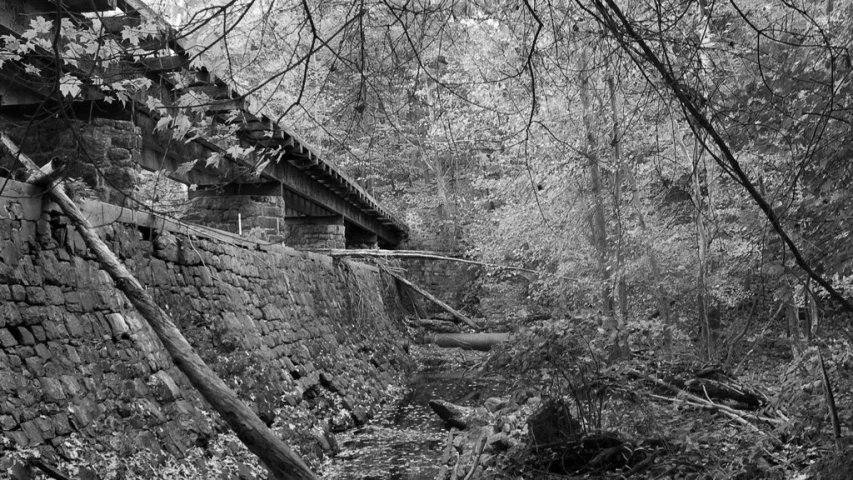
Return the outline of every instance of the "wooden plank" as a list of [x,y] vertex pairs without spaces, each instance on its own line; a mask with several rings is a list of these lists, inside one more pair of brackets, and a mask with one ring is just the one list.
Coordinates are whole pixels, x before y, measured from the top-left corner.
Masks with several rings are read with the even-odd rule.
[[207,111],[217,112],[224,111],[233,111],[245,109],[245,98],[234,98],[232,99],[218,99],[213,101],[205,107]]
[[232,99],[232,92],[230,87],[221,85],[211,84],[191,84],[186,88],[196,93],[206,95],[212,99]]
[[64,8],[73,13],[86,13],[112,11],[116,9],[116,0],[62,0],[62,4]]
[[147,57],[139,59],[138,61],[148,72],[168,72],[179,71],[189,66],[189,59],[186,57],[178,55],[169,56]]
[[142,22],[141,18],[137,16],[117,15],[118,16],[100,17],[101,22],[105,31],[115,35],[120,35],[126,26],[127,27],[134,28],[140,26]]

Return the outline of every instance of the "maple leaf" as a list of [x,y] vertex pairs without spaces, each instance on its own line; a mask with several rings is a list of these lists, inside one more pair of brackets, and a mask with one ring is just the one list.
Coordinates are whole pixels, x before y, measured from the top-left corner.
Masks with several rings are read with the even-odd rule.
[[53,27],[53,21],[47,20],[41,16],[37,16],[35,19],[31,20],[30,25],[31,30],[35,32],[35,34],[49,33]]
[[155,127],[155,130],[160,131],[165,130],[169,125],[173,118],[169,115],[167,115],[162,117],[158,121]]
[[194,161],[185,162],[180,165],[176,170],[175,173],[179,175],[184,175],[188,174],[190,170],[194,167],[197,161],[198,160],[192,160]]
[[122,39],[124,41],[129,41],[131,45],[135,46],[135,47],[139,45],[140,36],[140,32],[129,27],[125,26],[121,33]]
[[82,90],[81,85],[82,85],[81,81],[77,78],[69,74],[65,74],[59,81],[59,85],[60,93],[64,96],[68,96],[72,98],[76,97]]
[[4,35],[0,37],[4,41],[5,45],[4,49],[10,52],[17,52],[20,50],[21,46],[20,40],[18,38],[11,35]]
[[179,139],[183,139],[192,128],[192,123],[190,119],[187,115],[183,114],[179,114],[174,120],[172,127],[173,130],[172,133],[173,138]]
[[221,160],[222,158],[220,154],[218,153],[213,153],[206,159],[205,166],[208,167],[218,168]]

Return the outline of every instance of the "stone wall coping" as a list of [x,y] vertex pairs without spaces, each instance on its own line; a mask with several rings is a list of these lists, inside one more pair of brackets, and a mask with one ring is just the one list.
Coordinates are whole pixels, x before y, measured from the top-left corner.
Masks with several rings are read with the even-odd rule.
[[[170,219],[152,212],[144,212],[85,198],[76,202],[91,224],[96,227],[117,223],[129,224],[152,229],[213,240],[228,245],[253,250],[286,255],[331,265],[335,261],[331,256],[313,252],[296,250],[285,245],[271,243],[260,240],[248,240],[233,233],[204,226],[185,223],[178,220]],[[43,188],[6,178],[0,178],[0,216],[11,216],[13,211],[16,218],[32,221],[38,221],[44,212],[62,212],[56,203],[48,201]],[[369,269],[376,268],[363,264],[358,264]],[[12,203],[17,203],[20,207],[12,208]]]

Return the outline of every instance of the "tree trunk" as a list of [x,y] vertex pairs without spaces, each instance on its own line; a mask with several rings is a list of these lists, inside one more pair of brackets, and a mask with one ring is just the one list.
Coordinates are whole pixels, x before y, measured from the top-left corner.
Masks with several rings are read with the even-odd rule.
[[807,278],[805,289],[806,293],[806,302],[809,321],[809,327],[808,338],[810,343],[818,334],[820,322],[818,303],[817,297],[811,287],[811,279]]
[[816,336],[819,324],[819,311],[817,303],[817,300],[811,287],[811,279],[807,277],[804,283],[803,290],[803,303],[805,310],[805,315],[804,315],[806,331],[805,333],[807,341],[810,345]]
[[592,104],[590,96],[590,74],[587,64],[587,54],[584,48],[581,48],[579,66],[580,86],[579,90],[583,114],[583,121],[586,133],[586,155],[588,162],[593,200],[593,209],[590,215],[590,223],[592,234],[592,242],[597,254],[597,261],[602,283],[601,294],[602,310],[607,315],[611,315],[613,311],[613,300],[611,290],[611,274],[608,264],[608,245],[600,168],[598,152],[598,145],[593,118]]
[[702,346],[702,358],[707,361],[713,360],[715,351],[714,336],[711,330],[711,324],[709,320],[708,311],[706,281],[707,259],[707,251],[708,245],[706,229],[704,219],[704,211],[699,171],[701,162],[701,152],[698,139],[696,139],[693,155],[693,173],[692,177],[693,189],[693,199],[696,210],[695,215],[696,238],[698,247],[697,252],[697,270],[696,274],[697,304],[697,312],[699,320],[700,342]]
[[457,334],[451,333],[443,333],[441,334],[430,334],[423,337],[422,342],[425,344],[433,344],[445,348],[460,348],[473,350],[488,351],[493,346],[507,341],[510,337],[510,333],[461,333]]
[[[271,431],[203,361],[187,341],[165,312],[157,304],[99,237],[80,210],[67,195],[61,184],[54,184],[46,192],[56,202],[78,231],[86,244],[98,260],[101,268],[109,274],[118,289],[122,291],[155,332],[171,356],[176,366],[185,374],[192,384],[230,426],[249,450],[253,452],[277,479],[313,479],[317,478],[300,458]],[[19,150],[15,144],[4,134],[0,138],[13,157],[19,158],[33,176],[32,181],[36,181],[43,176],[37,165]]]
[[622,188],[624,164],[621,141],[621,127],[615,82],[612,75],[608,75],[606,80],[610,94],[611,115],[613,124],[613,130],[612,151],[616,166],[615,180],[613,185],[614,215],[616,222],[616,237],[615,248],[616,266],[615,273],[617,277],[616,288],[619,312],[615,334],[611,340],[612,360],[622,360],[630,358],[629,335],[626,328],[628,320],[628,295],[624,261],[624,247],[625,236],[621,213],[622,199]]
[[802,336],[799,319],[799,314],[796,302],[795,289],[790,285],[784,286],[784,297],[786,325],[791,345],[792,352],[796,357],[801,349],[801,342]]
[[[598,20],[618,39],[621,49],[628,52],[642,51],[642,59],[661,75],[664,83],[677,99],[684,112],[687,119],[692,122],[696,130],[705,132],[719,152],[713,158],[726,172],[732,178],[742,185],[767,219],[778,236],[793,255],[798,266],[848,312],[853,313],[853,304],[807,262],[799,248],[785,230],[779,217],[765,198],[761,195],[721,134],[708,117],[703,113],[700,105],[687,92],[672,70],[668,68],[626,17],[614,0],[594,0],[593,5],[601,16]],[[638,65],[643,69],[643,65],[638,59]]]

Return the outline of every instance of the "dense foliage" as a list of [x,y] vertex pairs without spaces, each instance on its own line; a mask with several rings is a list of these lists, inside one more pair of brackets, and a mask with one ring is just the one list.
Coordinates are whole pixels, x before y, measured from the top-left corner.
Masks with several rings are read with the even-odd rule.
[[[486,287],[515,293],[511,300],[554,310],[597,309],[615,317],[613,326],[621,330],[657,311],[664,325],[691,335],[718,329],[718,311],[731,337],[742,325],[726,325],[735,309],[769,313],[780,304],[795,335],[810,336],[828,303],[824,279],[843,293],[850,290],[851,266],[848,248],[850,116],[849,2],[832,2],[797,5],[784,2],[685,3],[677,1],[619,5],[606,0],[509,4],[468,2],[325,2],[262,0],[221,2],[188,0],[151,5],[176,27],[191,63],[229,80],[249,96],[255,110],[266,112],[319,148],[401,216],[413,230],[410,247],[459,252],[486,262],[526,267],[542,273],[523,277],[496,271],[486,279]],[[38,16],[23,37],[5,36],[3,61],[21,64],[29,76],[47,75],[41,65],[51,58],[67,67],[58,78],[41,78],[70,101],[97,87],[106,102],[138,102],[161,116],[157,127],[171,130],[176,140],[203,134],[215,140],[234,131],[202,114],[212,99],[192,87],[171,106],[145,94],[159,88],[146,78],[119,75],[116,68],[129,57],[144,60],[160,54],[145,43],[161,28],[155,23],[128,24],[113,41],[102,35],[109,18],[95,15],[82,23],[64,19],[59,37],[53,35],[53,19]],[[137,194],[147,205],[162,195],[149,187]],[[229,155],[253,155],[255,149],[231,146]],[[96,72],[85,81],[72,74],[75,68]],[[176,73],[172,79],[178,87],[189,80]],[[174,212],[176,193],[164,192]],[[260,157],[258,169],[275,159]]]
[[[405,0],[318,1],[314,0],[185,0],[154,5],[190,46],[191,62],[233,82],[251,97],[253,108],[274,118],[318,148],[396,212],[413,230],[408,248],[461,253],[471,259],[532,270],[538,274],[492,268],[482,279],[480,312],[487,316],[545,311],[594,319],[606,341],[593,353],[613,359],[643,348],[696,352],[703,360],[731,362],[736,342],[755,334],[756,319],[772,322],[761,328],[786,332],[798,363],[814,370],[815,355],[802,347],[832,328],[844,331],[839,301],[853,293],[850,227],[853,70],[850,54],[852,3],[848,1],[802,2],[744,0],[725,2],[574,0],[536,2]],[[24,37],[6,36],[0,62],[20,62],[26,74],[39,76],[38,62],[50,57],[70,67],[99,68],[105,73],[121,59],[153,55],[141,45],[157,25],[126,26],[120,43],[100,40],[101,19],[93,15],[88,24],[63,23],[58,47],[51,18],[37,17]],[[211,99],[191,89],[172,106],[145,96],[150,81],[106,76],[88,84],[67,73],[45,81],[71,101],[95,86],[112,102],[135,102],[162,114],[159,126],[181,139],[200,133],[216,138],[234,133],[203,114]],[[786,397],[805,412],[814,410],[815,397],[800,401]],[[159,194],[150,188],[136,194],[147,204]],[[571,351],[567,345],[542,342],[537,348]],[[236,156],[254,153],[236,145],[228,153]],[[565,367],[593,376],[582,364]]]

